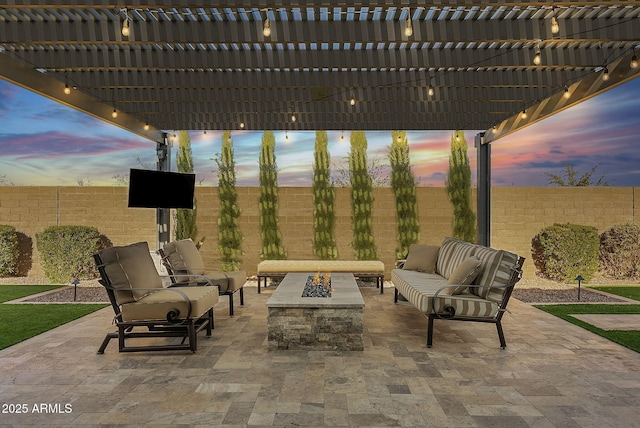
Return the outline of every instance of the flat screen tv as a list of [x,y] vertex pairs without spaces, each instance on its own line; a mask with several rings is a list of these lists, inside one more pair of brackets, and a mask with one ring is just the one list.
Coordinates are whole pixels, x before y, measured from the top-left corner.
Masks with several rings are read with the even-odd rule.
[[148,170],[136,169],[130,169],[128,207],[153,208],[183,208],[192,209],[194,201],[195,174]]

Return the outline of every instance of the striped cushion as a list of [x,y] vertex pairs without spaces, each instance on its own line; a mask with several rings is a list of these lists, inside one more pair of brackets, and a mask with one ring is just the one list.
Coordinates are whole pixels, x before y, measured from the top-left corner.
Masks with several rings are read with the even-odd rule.
[[[439,288],[447,286],[447,280],[436,274],[429,274],[406,270],[398,269],[394,269],[391,273],[392,280],[399,293],[403,295],[408,301],[425,314],[433,313],[432,301],[435,293]],[[455,309],[455,315],[465,317],[491,317],[497,314],[498,310],[497,304],[466,292],[462,294],[452,296],[450,295],[440,294],[436,302],[437,313],[442,314],[448,313],[443,309],[448,305]]]
[[436,272],[446,279],[448,279],[457,266],[463,262],[467,257],[472,256],[476,246],[472,244],[452,238],[445,238],[438,254],[437,267]]
[[[502,250],[497,250],[481,246],[477,246],[474,255],[483,261],[483,269],[475,283],[479,285],[487,285],[504,286],[508,284],[512,271],[518,260],[518,256],[512,253]],[[471,292],[483,298],[500,302],[505,290],[502,288],[476,288],[470,288]]]

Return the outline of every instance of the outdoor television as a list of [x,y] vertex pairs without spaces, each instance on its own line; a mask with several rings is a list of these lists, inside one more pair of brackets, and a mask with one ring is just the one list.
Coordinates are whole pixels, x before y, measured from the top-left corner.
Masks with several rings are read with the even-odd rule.
[[195,174],[136,169],[130,169],[128,207],[154,208],[182,208],[193,209],[194,200]]

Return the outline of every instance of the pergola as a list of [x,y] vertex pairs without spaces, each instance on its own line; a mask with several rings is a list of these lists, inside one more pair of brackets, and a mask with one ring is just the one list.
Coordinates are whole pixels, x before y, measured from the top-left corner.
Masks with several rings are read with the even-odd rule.
[[490,142],[638,76],[636,47],[640,48],[640,2],[631,0],[605,1],[481,1],[459,0],[433,2],[393,1],[244,0],[212,2],[208,0],[86,0],[80,3],[61,0],[10,0],[0,7],[0,77],[156,142],[160,151],[166,144],[166,133],[175,130],[484,130],[475,137],[478,150],[478,216],[481,242],[488,244],[490,165]]

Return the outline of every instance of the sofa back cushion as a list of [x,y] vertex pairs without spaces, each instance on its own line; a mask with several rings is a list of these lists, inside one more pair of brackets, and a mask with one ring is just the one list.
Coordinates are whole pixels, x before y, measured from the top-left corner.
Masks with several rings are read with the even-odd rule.
[[203,275],[205,272],[205,268],[203,260],[196,246],[191,239],[185,239],[183,240],[174,241],[164,245],[163,249],[166,257],[173,270],[175,275]]
[[147,242],[141,242],[120,247],[110,247],[100,251],[100,257],[104,265],[104,269],[111,285],[115,290],[116,301],[120,305],[136,301],[158,289],[163,289],[162,280],[159,275],[150,254]]
[[439,246],[420,244],[411,244],[403,269],[412,270],[428,273],[435,273],[436,269],[436,264],[440,248]]
[[473,255],[476,245],[453,238],[448,237],[444,239],[439,251],[436,267],[436,272],[446,279],[450,277],[455,268],[463,262],[467,258]]
[[477,277],[480,272],[482,265],[481,261],[477,258],[472,256],[467,258],[460,263],[453,271],[447,282],[451,286],[446,290],[446,294],[456,295],[462,293]]
[[[507,251],[494,249],[477,245],[473,255],[482,261],[482,270],[474,284],[481,285],[488,285],[500,287],[508,284],[514,269],[518,261],[518,256]],[[480,288],[474,287],[469,290],[474,294],[483,298],[499,302],[504,294],[505,288]]]

